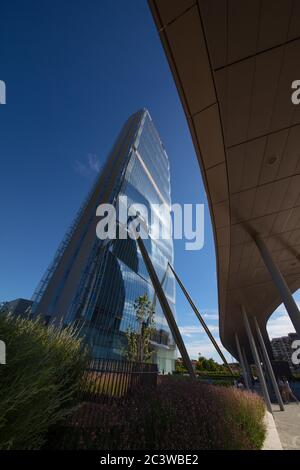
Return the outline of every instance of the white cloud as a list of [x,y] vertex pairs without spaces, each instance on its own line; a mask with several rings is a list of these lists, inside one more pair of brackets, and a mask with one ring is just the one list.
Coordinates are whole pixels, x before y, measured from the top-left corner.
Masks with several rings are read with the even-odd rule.
[[101,167],[100,161],[96,154],[88,154],[84,160],[85,161],[81,161],[77,160],[76,159],[74,167],[75,171],[83,177],[86,178],[91,178],[100,171]]
[[290,319],[287,313],[280,313],[279,315],[273,318],[271,317],[267,324],[267,330],[270,337],[271,338],[282,336],[286,336],[288,333],[293,332],[295,331]]
[[[200,339],[188,341],[185,341],[186,348],[191,359],[197,359],[199,354],[199,353],[207,358],[212,357],[216,362],[221,363],[223,362],[211,342],[208,338],[203,338],[203,340]],[[219,339],[215,338],[217,342],[223,353],[228,361],[231,361],[231,357],[229,353],[225,350],[221,344]]]
[[97,156],[98,155],[92,154],[88,154],[88,160],[89,166],[91,170],[97,173],[100,171],[101,167],[100,161],[99,160]]
[[[284,304],[282,304],[273,312],[272,316],[276,314],[284,314],[288,315],[285,307]],[[295,301],[297,305],[298,309],[300,309],[300,301],[297,301],[295,298]]]
[[[188,325],[186,326],[179,326],[179,329],[182,335],[189,337],[193,336],[192,335],[205,333],[206,334],[203,328],[199,324],[199,326],[192,325]],[[219,330],[218,326],[214,325],[208,325],[209,328],[211,332],[218,332]]]
[[189,354],[191,358],[195,359],[197,358],[199,354],[203,355],[208,358],[209,357],[213,356],[215,352],[215,350],[212,344],[206,341],[197,341],[195,342],[187,343],[186,346]]
[[203,318],[211,320],[217,320],[219,319],[219,315],[216,313],[203,313],[202,316]]
[[[179,329],[184,338],[184,340],[189,356],[193,359],[197,359],[199,354],[199,353],[207,358],[211,357],[219,363],[223,362],[214,347],[201,325],[197,323],[198,324],[191,324],[179,326]],[[231,360],[230,356],[222,346],[219,337],[219,328],[216,322],[219,318],[217,310],[202,308],[200,311],[202,316],[206,321],[207,325],[221,349],[226,358],[230,361]]]
[[[296,332],[293,325],[285,308],[284,304],[281,304],[274,312],[270,318],[267,324],[267,330],[270,337],[271,338],[277,337],[284,336],[291,332]],[[295,300],[297,305],[300,311],[300,301]]]

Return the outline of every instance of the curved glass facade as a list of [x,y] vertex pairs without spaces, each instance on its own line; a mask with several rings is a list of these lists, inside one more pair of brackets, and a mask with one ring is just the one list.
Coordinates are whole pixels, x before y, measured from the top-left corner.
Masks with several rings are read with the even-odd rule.
[[[123,359],[127,329],[137,327],[133,304],[138,297],[146,293],[155,306],[155,329],[151,339],[154,350],[154,359],[161,371],[170,372],[174,367],[175,345],[164,315],[158,302],[142,258],[135,240],[129,238],[112,240],[108,242],[99,240],[96,236],[95,224],[97,223],[96,208],[102,202],[110,202],[118,209],[121,197],[127,196],[128,206],[134,203],[144,204],[150,210],[150,205],[155,204],[164,205],[169,211],[171,206],[169,161],[151,118],[147,110],[143,110],[130,117],[120,134],[103,170],[99,176],[90,196],[78,217],[75,225],[69,233],[63,249],[55,258],[55,264],[48,271],[48,277],[36,292],[34,311],[48,317],[50,321],[61,320],[65,325],[75,321],[81,325],[82,331],[91,347],[94,357],[100,358]],[[175,281],[167,267],[169,260],[173,265],[173,244],[171,239],[158,239],[146,238],[144,242],[172,309],[175,315]],[[169,221],[158,213],[159,218],[154,221],[164,227]]]

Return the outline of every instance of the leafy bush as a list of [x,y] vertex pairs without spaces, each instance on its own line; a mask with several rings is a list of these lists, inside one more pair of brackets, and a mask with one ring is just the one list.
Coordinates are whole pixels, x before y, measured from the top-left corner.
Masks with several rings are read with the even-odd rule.
[[231,374],[229,371],[218,372],[212,371],[214,372],[206,371],[197,371],[196,374],[199,377],[208,377],[225,378],[229,377],[230,378],[236,378],[240,377],[240,374],[236,373]]
[[76,394],[80,386],[87,359],[87,352],[83,349],[82,342],[73,328],[59,329],[53,326],[45,327],[39,319],[31,320],[13,316],[9,314],[1,314],[0,319],[0,337],[6,344],[7,356],[6,360],[7,364],[0,366],[0,449],[39,449],[45,441],[45,436],[49,427],[64,418],[74,407]]
[[234,385],[233,380],[217,380],[213,381],[212,379],[211,384],[220,386],[231,387]]
[[263,421],[265,407],[261,398],[255,394],[230,388],[204,384],[166,377],[161,381],[156,389],[143,390],[128,399],[126,403],[115,400],[108,405],[85,404],[85,415],[90,407],[94,415],[98,412],[101,419],[95,421],[99,425],[92,429],[86,428],[78,413],[76,418],[79,447],[83,449],[161,450],[220,449],[261,449],[265,438],[265,427]]

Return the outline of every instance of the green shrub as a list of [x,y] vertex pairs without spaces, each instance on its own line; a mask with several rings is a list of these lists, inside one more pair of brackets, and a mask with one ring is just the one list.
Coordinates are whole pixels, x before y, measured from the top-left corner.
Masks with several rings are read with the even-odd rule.
[[261,449],[266,435],[266,429],[264,424],[265,406],[262,399],[254,393],[238,390],[233,388],[225,391],[230,393],[230,399],[226,401],[226,406],[224,409],[227,419],[231,419],[239,428],[243,434],[247,437],[248,443],[250,449]]
[[0,339],[6,343],[6,365],[0,365],[0,449],[39,449],[43,444],[49,427],[63,419],[74,407],[77,393],[81,383],[83,372],[86,366],[87,356],[77,332],[71,328],[61,329],[53,326],[45,327],[39,319],[31,320],[13,316],[9,314],[1,314],[0,319]]
[[[261,398],[256,394],[231,388],[204,384],[198,381],[194,381],[166,377],[158,383],[157,389],[142,389],[128,398],[125,403],[121,400],[115,400],[101,404],[85,403],[85,408],[76,412],[74,418],[78,426],[72,429],[67,428],[65,435],[65,447],[69,448],[113,450],[192,450],[250,450],[261,449],[265,438],[265,426],[263,420],[265,412],[265,407]],[[94,427],[86,426],[84,417],[93,414]],[[74,436],[74,430],[77,435],[77,445],[70,441],[68,436]]]
[[211,384],[219,386],[232,387],[233,385],[233,380],[214,380],[216,381],[212,381]]

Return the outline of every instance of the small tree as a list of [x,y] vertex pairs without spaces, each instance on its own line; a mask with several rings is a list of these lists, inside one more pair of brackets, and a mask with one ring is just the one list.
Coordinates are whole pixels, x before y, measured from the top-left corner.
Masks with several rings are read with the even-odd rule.
[[155,310],[152,302],[148,299],[148,295],[146,294],[137,298],[134,303],[134,307],[137,325],[137,329],[128,328],[126,332],[127,345],[125,353],[127,360],[140,363],[146,362],[150,362],[152,355],[150,340],[152,334],[154,330],[154,318]]
[[175,362],[175,372],[179,374],[184,374],[188,372],[181,359],[177,359]]
[[200,353],[196,364],[196,370],[200,372],[202,371],[217,372],[222,370],[222,366],[220,365],[211,358],[208,359],[203,356]]

